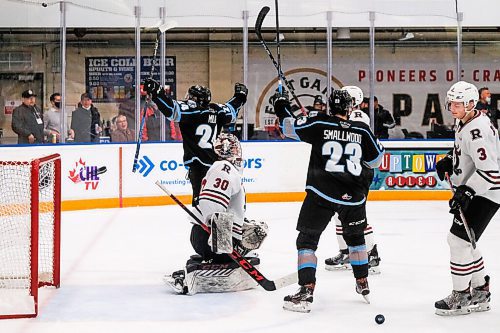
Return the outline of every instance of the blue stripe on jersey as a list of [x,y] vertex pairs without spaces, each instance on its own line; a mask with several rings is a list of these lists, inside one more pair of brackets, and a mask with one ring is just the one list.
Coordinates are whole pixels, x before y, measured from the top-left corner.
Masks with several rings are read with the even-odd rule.
[[184,162],[185,165],[187,165],[191,163],[195,160],[199,161],[202,164],[209,167],[213,164],[209,164],[205,163],[202,161],[197,157],[193,157],[193,158],[189,160]]
[[328,196],[323,193],[314,187],[309,185],[306,186],[306,190],[308,189],[312,191],[324,199],[331,202],[343,205],[350,206],[356,206],[361,204],[365,202],[366,201],[366,197],[364,198],[360,201],[356,202],[348,202],[335,199]]
[[169,109],[172,110],[172,116],[166,118],[168,119],[175,122],[179,122],[181,117],[181,114],[179,104],[174,100],[172,100],[174,104],[174,106],[173,108],[169,105],[159,96],[158,95],[158,100]]
[[383,152],[381,151],[374,160],[370,161],[365,161],[365,162],[369,167],[373,169],[374,168],[378,167],[379,163],[383,156]]
[[231,113],[232,118],[231,122],[234,122],[236,120],[237,114],[236,110],[235,110],[231,104],[228,104],[235,98],[230,99],[225,105],[229,108],[229,109]]

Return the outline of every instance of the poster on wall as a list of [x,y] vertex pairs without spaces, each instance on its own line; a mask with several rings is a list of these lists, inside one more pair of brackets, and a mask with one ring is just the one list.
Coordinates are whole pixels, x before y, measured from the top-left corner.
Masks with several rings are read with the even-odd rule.
[[[134,96],[135,92],[135,57],[131,56],[119,56],[115,57],[85,57],[85,68],[86,90],[92,94],[94,102],[98,103],[117,102],[124,102]],[[176,60],[175,56],[167,56],[165,59],[165,82],[166,88],[175,98],[176,88]],[[153,60],[153,56],[141,56],[141,78],[145,78],[150,76]],[[157,59],[153,78],[159,81],[160,77],[159,59]]]

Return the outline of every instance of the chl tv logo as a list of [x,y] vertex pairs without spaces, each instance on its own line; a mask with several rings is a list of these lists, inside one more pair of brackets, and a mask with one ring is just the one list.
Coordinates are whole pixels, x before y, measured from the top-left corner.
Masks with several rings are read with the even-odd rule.
[[143,177],[147,177],[152,170],[154,169],[155,165],[150,159],[148,156],[144,155],[138,162],[136,165],[136,169],[139,170],[137,171],[143,175]]

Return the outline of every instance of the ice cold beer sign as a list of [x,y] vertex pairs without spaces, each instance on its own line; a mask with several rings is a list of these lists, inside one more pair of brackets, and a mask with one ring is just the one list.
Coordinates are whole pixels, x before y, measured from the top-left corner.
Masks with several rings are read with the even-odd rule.
[[[322,95],[326,100],[327,88],[327,76],[326,72],[315,68],[298,68],[285,72],[285,76],[295,90],[295,94],[303,107],[312,106],[316,95]],[[256,123],[257,127],[264,127],[267,129],[273,128],[276,118],[273,107],[269,102],[269,98],[274,94],[278,84],[278,79],[276,78],[269,82],[266,86],[259,97],[256,108]],[[292,109],[295,114],[300,114],[300,109],[298,104],[290,94]],[[338,89],[344,85],[336,78],[332,77],[333,88]]]

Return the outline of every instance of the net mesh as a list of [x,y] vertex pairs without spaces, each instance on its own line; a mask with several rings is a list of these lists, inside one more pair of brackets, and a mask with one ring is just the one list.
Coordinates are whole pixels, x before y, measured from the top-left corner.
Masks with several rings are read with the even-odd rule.
[[[7,297],[9,290],[16,290],[16,294],[21,290],[25,290],[29,295],[32,278],[31,273],[32,260],[31,241],[32,235],[31,228],[31,213],[34,208],[34,202],[31,195],[31,182],[32,164],[28,162],[22,162],[0,161],[0,298]],[[38,285],[49,285],[54,283],[54,258],[55,192],[55,160],[45,162],[41,162],[38,168],[39,174],[37,186],[39,199],[38,210],[38,224],[39,228],[38,239]]]

